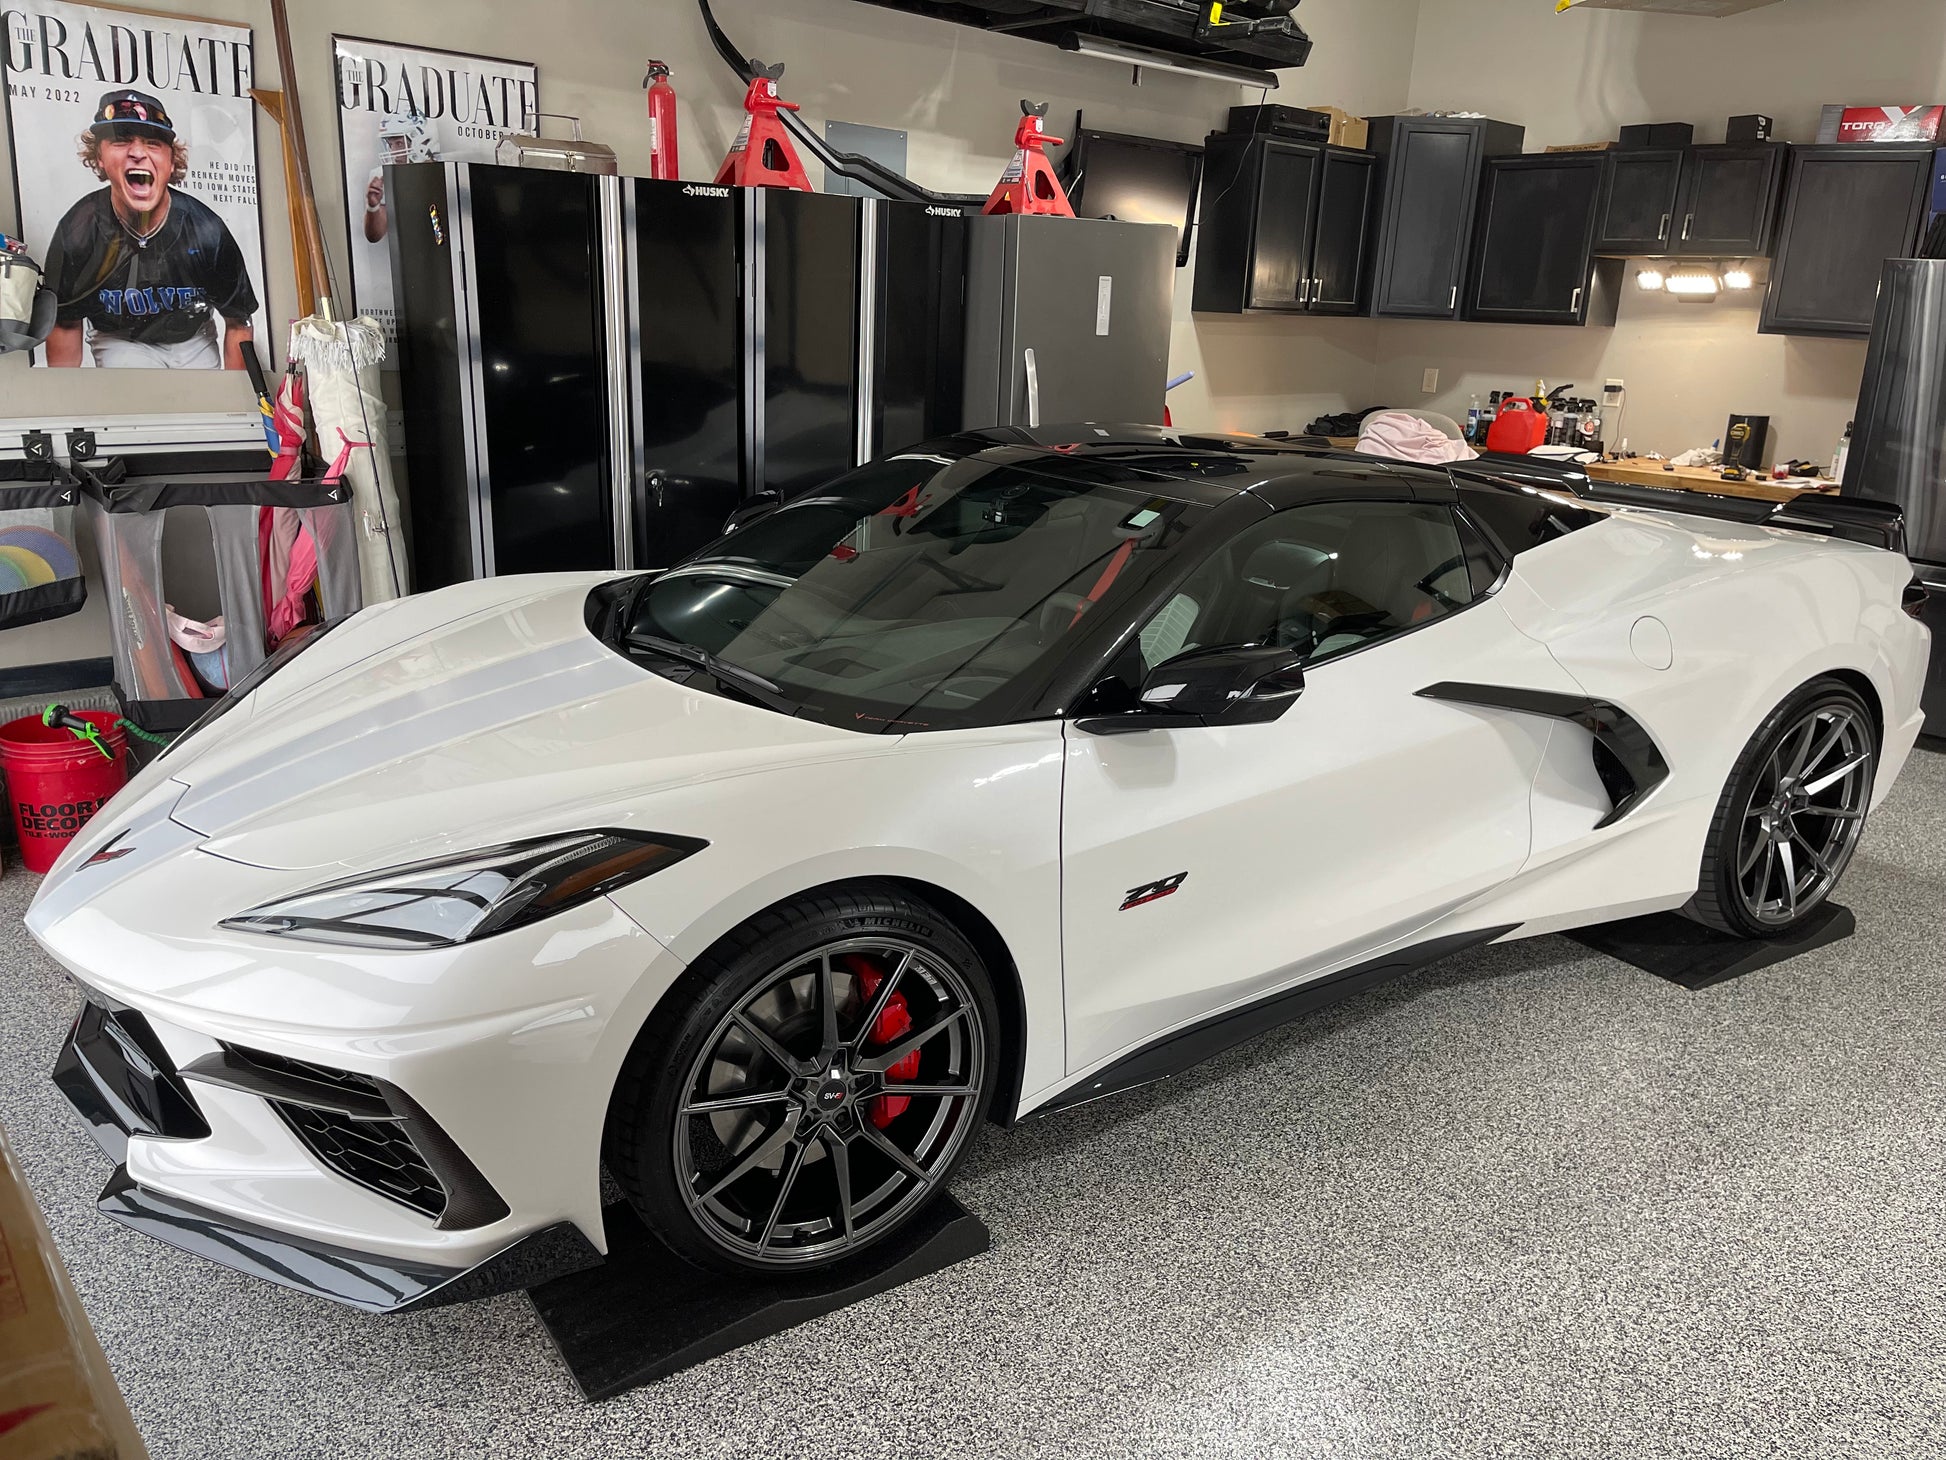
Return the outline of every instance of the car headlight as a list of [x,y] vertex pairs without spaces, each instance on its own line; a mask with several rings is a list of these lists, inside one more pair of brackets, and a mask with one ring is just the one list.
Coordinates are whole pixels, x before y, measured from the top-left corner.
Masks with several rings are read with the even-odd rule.
[[678,862],[708,844],[694,838],[597,830],[523,841],[356,876],[261,905],[222,922],[224,928],[323,943],[392,949],[445,947],[473,941],[562,912]]

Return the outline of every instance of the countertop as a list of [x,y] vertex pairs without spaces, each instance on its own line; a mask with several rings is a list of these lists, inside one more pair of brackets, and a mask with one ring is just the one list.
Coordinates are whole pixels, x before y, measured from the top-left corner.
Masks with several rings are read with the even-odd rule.
[[1665,463],[1650,458],[1627,458],[1619,461],[1593,464],[1586,468],[1589,476],[1594,479],[1652,488],[1709,492],[1714,494],[1779,502],[1790,501],[1807,492],[1837,492],[1836,482],[1784,483],[1757,476],[1741,482],[1723,480],[1716,468],[1667,468]]
[[[1665,468],[1665,462],[1650,458],[1634,457],[1587,466],[1587,474],[1594,479],[1658,489],[1700,491],[1721,495],[1778,502],[1789,501],[1806,492],[1836,492],[1839,484],[1829,481],[1782,483],[1760,476],[1740,482],[1723,480],[1717,468]],[[1326,438],[1338,449],[1349,451],[1356,448],[1358,438]]]

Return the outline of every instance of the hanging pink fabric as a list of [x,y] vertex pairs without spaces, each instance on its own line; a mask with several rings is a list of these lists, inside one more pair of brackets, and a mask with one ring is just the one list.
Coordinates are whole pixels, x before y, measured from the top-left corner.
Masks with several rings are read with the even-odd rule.
[[[310,533],[300,528],[290,548],[283,595],[271,603],[267,617],[267,631],[273,647],[309,618],[309,596],[317,577],[317,550]],[[293,520],[298,514],[289,512]]]
[[[316,582],[317,552],[295,509],[268,506],[259,512],[259,542],[262,597],[266,612],[266,649],[272,649],[308,616],[307,596]],[[269,473],[272,480],[293,480],[299,475],[305,438],[305,392],[302,373],[293,367],[285,371],[273,404],[272,419],[282,444]]]

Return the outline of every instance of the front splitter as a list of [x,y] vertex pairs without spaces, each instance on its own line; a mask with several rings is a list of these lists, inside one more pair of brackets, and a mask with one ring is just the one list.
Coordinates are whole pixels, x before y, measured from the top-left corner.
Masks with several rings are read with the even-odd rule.
[[168,1245],[272,1283],[372,1312],[393,1313],[442,1306],[522,1290],[552,1278],[598,1265],[602,1257],[576,1225],[563,1221],[524,1236],[477,1265],[455,1268],[416,1263],[338,1247],[266,1228],[139,1187],[120,1165],[103,1190],[97,1206],[104,1216]]

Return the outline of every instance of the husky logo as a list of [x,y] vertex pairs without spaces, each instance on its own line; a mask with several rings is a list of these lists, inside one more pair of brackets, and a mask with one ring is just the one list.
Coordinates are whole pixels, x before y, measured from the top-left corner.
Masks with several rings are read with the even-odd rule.
[[1175,893],[1186,880],[1187,874],[1186,870],[1159,881],[1129,890],[1119,910],[1126,911]]
[[964,216],[961,209],[936,206],[928,206],[925,210],[927,216],[957,218]]
[[722,186],[688,184],[682,190],[686,195],[707,197],[726,198],[731,195],[731,188]]

